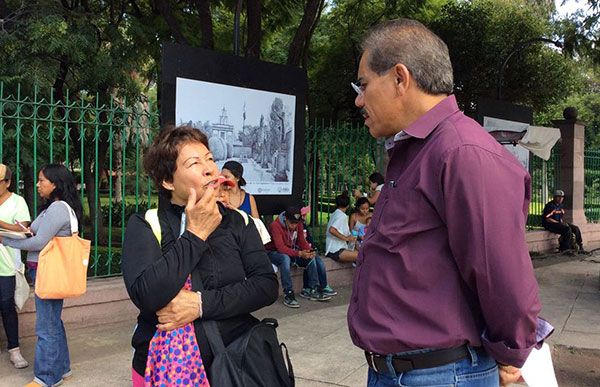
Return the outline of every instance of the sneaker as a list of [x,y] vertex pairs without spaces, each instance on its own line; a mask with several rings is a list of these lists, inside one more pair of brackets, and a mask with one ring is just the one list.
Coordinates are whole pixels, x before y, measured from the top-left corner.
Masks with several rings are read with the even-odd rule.
[[299,294],[299,296],[303,298],[308,299],[310,300],[312,295],[312,291],[314,291],[310,288],[303,288]]
[[73,375],[72,370],[71,370],[67,371],[67,372],[63,374],[62,379],[65,380],[69,379],[72,375]]
[[299,308],[299,304],[295,298],[294,294],[293,292],[289,292],[284,295],[283,302],[284,305],[291,308]]
[[328,285],[327,286],[323,288],[323,294],[326,296],[336,296],[338,293]]
[[29,366],[29,364],[23,357],[20,351],[19,347],[18,347],[8,350],[8,351],[10,355],[10,360],[12,364],[13,364],[15,368],[20,369],[25,368]]
[[332,298],[331,297],[326,295],[321,291],[317,289],[311,289],[310,292],[310,298],[308,298],[312,301],[320,301],[318,302],[328,301]]

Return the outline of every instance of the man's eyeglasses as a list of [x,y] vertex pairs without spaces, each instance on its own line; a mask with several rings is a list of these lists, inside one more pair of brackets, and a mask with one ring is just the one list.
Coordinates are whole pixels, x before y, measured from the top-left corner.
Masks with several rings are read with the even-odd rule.
[[354,90],[358,95],[358,96],[362,97],[363,95],[363,89],[362,91],[360,83],[351,82],[351,85]]

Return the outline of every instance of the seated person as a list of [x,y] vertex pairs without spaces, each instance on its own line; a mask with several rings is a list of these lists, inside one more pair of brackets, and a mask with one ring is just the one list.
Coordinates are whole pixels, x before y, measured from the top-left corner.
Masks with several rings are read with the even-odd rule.
[[[300,209],[302,225],[304,230],[304,235],[307,242],[312,250],[314,250],[315,243],[310,230],[306,222],[307,215],[309,214],[311,209],[310,205],[303,207]],[[305,298],[307,293],[310,289],[308,276],[305,270],[303,277],[303,290],[300,295]],[[327,285],[324,289],[324,294],[331,296],[336,296],[338,293],[329,286]],[[321,272],[326,274],[326,269],[320,257],[319,260],[315,262],[322,267]],[[327,283],[326,279],[324,282]]]
[[350,204],[350,199],[346,191],[340,195],[336,196],[335,200],[337,209],[331,215],[326,230],[326,256],[336,261],[347,262],[355,262],[358,256],[358,251],[354,249],[358,237],[351,235],[349,227],[348,217],[345,213]]
[[379,197],[384,184],[385,180],[382,174],[378,172],[374,172],[369,176],[370,188],[370,193],[361,193],[360,190],[354,190],[353,195],[357,200],[361,197],[366,197],[370,205],[375,205]]
[[553,233],[561,234],[559,251],[564,251],[571,250],[573,246],[571,244],[572,234],[575,235],[576,242],[579,248],[579,252],[583,254],[587,253],[584,249],[580,230],[578,226],[568,223],[563,220],[565,213],[563,206],[565,191],[559,190],[554,191],[553,200],[547,203],[543,210],[542,219],[542,224],[545,229]]
[[295,298],[290,270],[292,263],[305,269],[304,273],[308,278],[309,287],[302,290],[300,295],[313,301],[327,301],[331,299],[332,290],[327,284],[325,265],[307,243],[304,235],[304,231],[301,221],[300,206],[292,206],[282,213],[269,225],[269,229],[272,241],[266,245],[267,253],[273,264],[277,266],[281,274],[281,281],[284,294],[283,304],[289,307],[298,308],[299,304]]
[[350,215],[349,224],[350,229],[353,235],[358,236],[358,242],[361,243],[366,233],[366,228],[373,214],[370,211],[370,205],[368,199],[364,197],[360,197],[362,198],[357,199],[353,213]]

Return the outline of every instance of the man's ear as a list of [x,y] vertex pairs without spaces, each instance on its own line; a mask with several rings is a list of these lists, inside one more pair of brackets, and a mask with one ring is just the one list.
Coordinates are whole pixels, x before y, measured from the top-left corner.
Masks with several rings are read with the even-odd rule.
[[163,180],[161,184],[163,188],[169,191],[174,191],[174,187],[173,183],[165,180]]
[[408,89],[412,84],[412,80],[410,76],[410,73],[407,67],[403,64],[399,63],[394,66],[393,74],[395,78],[397,92],[401,95],[405,94]]

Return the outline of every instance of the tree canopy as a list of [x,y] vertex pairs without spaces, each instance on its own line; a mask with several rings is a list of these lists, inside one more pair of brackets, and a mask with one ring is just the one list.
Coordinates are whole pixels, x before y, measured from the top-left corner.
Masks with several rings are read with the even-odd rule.
[[[600,61],[598,22],[600,18],[600,2],[593,0],[582,2],[589,10],[558,20],[552,1],[532,0],[371,0],[186,0],[0,0],[0,78],[9,86],[20,83],[24,90],[35,85],[55,88],[60,99],[62,89],[67,87],[75,92],[83,90],[106,95],[137,97],[159,83],[161,46],[166,42],[175,42],[232,53],[234,44],[233,31],[236,9],[240,14],[240,55],[306,68],[309,75],[309,110],[311,118],[359,121],[349,83],[355,79],[360,56],[359,45],[361,37],[369,27],[383,20],[404,17],[420,20],[438,34],[449,46],[454,68],[455,92],[461,106],[470,114],[476,109],[477,100],[482,97],[495,97],[500,65],[513,52],[501,77],[503,99],[532,106],[536,112],[544,112],[571,96],[584,94],[590,90],[587,74]],[[563,50],[540,42],[518,49],[523,42],[541,37],[563,41]]]

